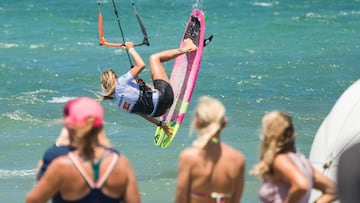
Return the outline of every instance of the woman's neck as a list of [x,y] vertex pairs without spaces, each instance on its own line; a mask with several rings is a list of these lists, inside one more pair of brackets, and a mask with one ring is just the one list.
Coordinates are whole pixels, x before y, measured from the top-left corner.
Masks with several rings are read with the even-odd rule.
[[[102,147],[101,148],[99,144],[92,143],[91,147],[84,145],[78,145],[77,147],[79,155],[79,157],[85,161],[95,161],[100,157],[103,152],[104,151]],[[92,152],[91,150],[92,148]]]
[[205,147],[205,150],[211,153],[216,153],[220,151],[221,146],[221,142],[220,137],[219,135],[216,135],[212,137],[209,141]]

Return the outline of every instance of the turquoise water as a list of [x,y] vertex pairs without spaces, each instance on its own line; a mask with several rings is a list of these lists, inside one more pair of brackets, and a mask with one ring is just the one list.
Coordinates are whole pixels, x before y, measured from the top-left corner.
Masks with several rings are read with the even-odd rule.
[[[154,127],[136,116],[121,114],[111,102],[104,102],[106,130],[115,147],[130,159],[136,172],[143,202],[172,202],[175,192],[178,153],[190,144],[194,138],[188,135],[192,111],[196,100],[202,95],[210,95],[220,99],[226,106],[229,119],[228,127],[223,131],[223,141],[243,152],[246,156],[247,170],[257,161],[260,120],[264,112],[275,109],[286,111],[294,118],[298,137],[296,145],[301,152],[308,156],[314,134],[322,121],[343,91],[360,76],[359,58],[360,52],[360,0],[338,1],[334,0],[278,1],[228,1],[150,0],[134,1],[150,38],[150,46],[136,47],[146,61],[150,54],[165,49],[177,47],[189,15],[194,6],[202,9],[207,14],[206,35],[214,34],[213,42],[204,49],[203,58],[194,94],[185,121],[172,145],[166,150],[158,149],[153,143]],[[26,194],[35,183],[35,168],[45,149],[52,144],[62,126],[52,121],[60,117],[64,101],[77,96],[93,96],[92,91],[99,91],[99,71],[112,67],[122,73],[129,68],[129,61],[122,50],[98,46],[97,15],[97,1],[58,1],[52,0],[15,1],[3,0],[0,4],[0,128],[0,196],[1,202],[23,202]],[[139,42],[143,39],[131,6],[131,1],[116,1],[122,26],[126,39]],[[105,35],[107,41],[122,42],[111,1],[102,1]],[[256,192],[259,181],[247,173],[242,202],[258,202]],[[147,69],[141,76],[148,82],[150,78]],[[166,66],[170,73],[172,65],[170,61]]]

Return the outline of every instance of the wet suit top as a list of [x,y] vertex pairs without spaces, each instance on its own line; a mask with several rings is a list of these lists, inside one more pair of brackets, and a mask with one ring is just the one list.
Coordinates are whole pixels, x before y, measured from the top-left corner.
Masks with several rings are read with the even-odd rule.
[[119,109],[126,112],[131,113],[141,113],[151,117],[157,117],[163,115],[170,108],[172,104],[174,99],[174,95],[173,90],[170,84],[163,80],[154,80],[153,83],[154,88],[150,88],[144,84],[143,88],[141,88],[129,71],[118,78],[115,89],[114,98],[116,104]]
[[111,203],[117,203],[122,202],[122,198],[113,198],[106,195],[101,191],[101,188],[108,177],[115,166],[119,157],[118,153],[111,152],[112,159],[110,164],[103,175],[99,177],[97,177],[99,173],[99,166],[101,163],[102,158],[100,158],[99,162],[93,164],[94,175],[94,179],[89,177],[76,157],[72,151],[68,155],[74,165],[80,173],[87,183],[91,189],[89,193],[80,199],[73,201],[67,201],[62,198],[60,193],[56,194],[53,199],[53,203],[104,203],[102,202]]

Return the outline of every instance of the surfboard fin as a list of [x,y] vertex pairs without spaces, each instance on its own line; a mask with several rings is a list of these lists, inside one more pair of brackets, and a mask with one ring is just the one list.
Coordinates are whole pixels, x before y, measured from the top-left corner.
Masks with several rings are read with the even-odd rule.
[[213,35],[210,35],[208,38],[204,39],[204,44],[203,42],[205,48],[205,46],[206,46],[212,41]]

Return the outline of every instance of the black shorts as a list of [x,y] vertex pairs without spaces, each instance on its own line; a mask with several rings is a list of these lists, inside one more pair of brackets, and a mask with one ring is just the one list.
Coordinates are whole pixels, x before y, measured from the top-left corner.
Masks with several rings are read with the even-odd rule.
[[162,115],[166,113],[173,103],[174,101],[174,93],[172,88],[170,84],[167,82],[163,80],[153,80],[154,88],[158,90],[159,92],[159,97],[157,106],[156,111],[153,116],[153,117],[157,117]]

